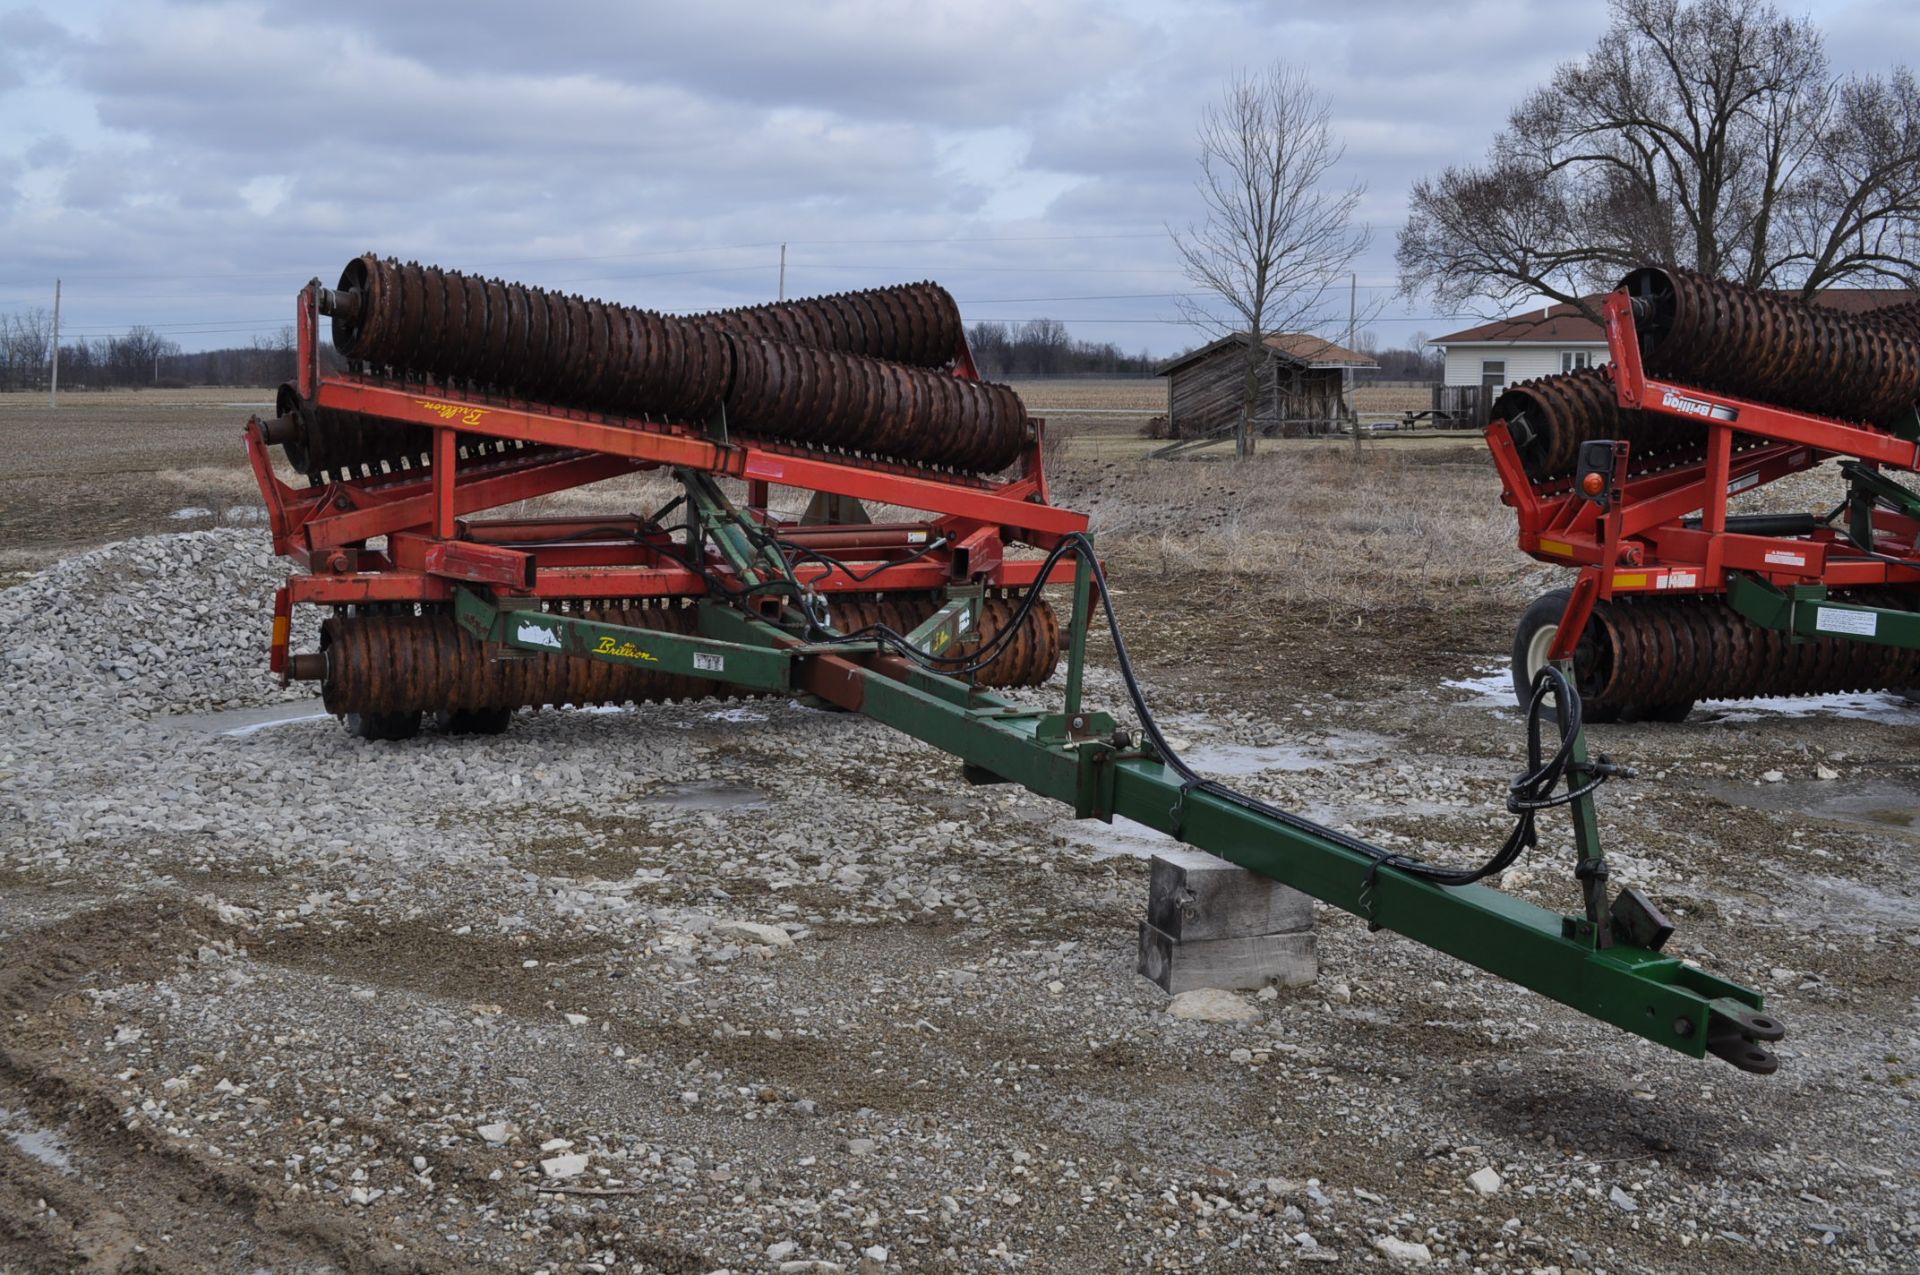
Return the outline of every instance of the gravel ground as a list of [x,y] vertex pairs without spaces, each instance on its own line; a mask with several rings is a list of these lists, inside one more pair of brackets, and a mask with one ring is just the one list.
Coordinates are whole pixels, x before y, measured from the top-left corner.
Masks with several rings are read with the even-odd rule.
[[[1238,997],[1251,1022],[1183,1022],[1131,968],[1145,896],[1144,840],[1003,787],[965,788],[953,761],[860,719],[770,702],[522,715],[508,734],[366,745],[273,686],[261,668],[274,563],[258,530],[225,529],[126,542],[70,559],[0,594],[0,1134],[0,1271],[521,1271],[1264,1270],[1287,1265],[1504,1271],[1915,1270],[1920,1232],[1920,1147],[1910,1077],[1920,1070],[1920,827],[1919,714],[1882,697],[1787,715],[1756,705],[1714,706],[1683,726],[1599,728],[1596,743],[1645,774],[1605,790],[1602,813],[1617,878],[1650,891],[1678,921],[1677,951],[1764,988],[1792,1031],[1771,1079],[1679,1058],[1323,908],[1317,986]],[[1268,605],[1257,581],[1166,580],[1123,577],[1125,615],[1158,704],[1199,760],[1268,797],[1396,846],[1461,862],[1490,848],[1521,741],[1517,717],[1487,693],[1507,616],[1422,612],[1329,629]],[[1557,908],[1573,904],[1564,826],[1503,884]],[[1096,675],[1089,695],[1118,704],[1114,680]]]

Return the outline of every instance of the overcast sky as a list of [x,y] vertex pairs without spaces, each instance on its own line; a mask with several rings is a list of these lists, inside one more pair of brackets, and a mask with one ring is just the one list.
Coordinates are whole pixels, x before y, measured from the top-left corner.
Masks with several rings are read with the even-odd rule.
[[[64,278],[63,328],[98,335],[146,322],[189,349],[241,343],[288,323],[297,286],[366,249],[667,310],[700,309],[772,299],[781,241],[787,242],[789,296],[930,277],[954,290],[969,321],[1059,317],[1076,336],[1166,355],[1196,340],[1173,319],[1184,288],[1164,227],[1196,218],[1193,130],[1200,110],[1233,71],[1284,59],[1305,66],[1331,100],[1347,176],[1364,180],[1375,246],[1360,270],[1361,298],[1385,305],[1372,327],[1384,346],[1471,322],[1393,297],[1392,247],[1411,181],[1446,164],[1478,158],[1510,106],[1598,35],[1607,17],[1599,0],[1345,0],[1341,2],[1148,4],[1119,0],[970,0],[966,3],[497,3],[487,0],[276,0],[223,4],[0,1],[0,313],[50,303],[55,275]],[[1833,0],[1812,4],[1838,70],[1878,71],[1920,58],[1920,7],[1907,0]]]

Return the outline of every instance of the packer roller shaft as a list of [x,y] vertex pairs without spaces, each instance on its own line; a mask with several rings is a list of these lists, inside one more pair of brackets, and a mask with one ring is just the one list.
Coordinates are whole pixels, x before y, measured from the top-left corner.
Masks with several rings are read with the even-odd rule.
[[[444,613],[334,616],[323,623],[318,657],[298,657],[295,675],[320,681],[327,711],[342,716],[671,702],[723,697],[739,693],[723,682],[561,654],[531,654],[499,659]],[[1051,606],[1042,600],[1032,609],[1006,651],[980,671],[983,686],[1039,686],[1053,674],[1059,655],[1058,625]],[[830,608],[835,627],[849,633],[880,623],[902,634],[918,627],[940,607],[933,594],[885,594],[836,598]],[[686,636],[694,632],[696,610],[675,601],[660,605],[581,604],[563,612],[605,624]],[[997,636],[1013,615],[1014,603],[1002,597],[984,600],[978,640],[954,648],[962,656]]]
[[1012,390],[921,365],[944,340],[948,359],[965,348],[952,298],[934,285],[921,284],[702,316],[680,317],[368,255],[350,261],[336,288],[320,295],[321,309],[333,316],[335,346],[349,359],[394,373],[460,383],[502,395],[620,415],[700,424],[723,415],[728,428],[810,446],[893,458],[910,463],[987,473],[1005,469],[1031,440],[1034,428]]

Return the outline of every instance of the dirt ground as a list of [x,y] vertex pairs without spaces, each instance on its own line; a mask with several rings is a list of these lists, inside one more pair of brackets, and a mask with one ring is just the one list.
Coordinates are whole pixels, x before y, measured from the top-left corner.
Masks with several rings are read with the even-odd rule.
[[[252,391],[125,396],[46,411],[0,398],[0,669],[0,1271],[744,1271],[1441,1269],[1463,1271],[1899,1271],[1920,1268],[1920,977],[1920,712],[1886,698],[1706,705],[1684,724],[1595,727],[1593,744],[1641,773],[1602,790],[1600,812],[1617,882],[1646,889],[1676,920],[1674,951],[1765,992],[1791,1030],[1772,1078],[1670,1054],[1323,906],[1315,986],[1244,998],[1254,1022],[1184,1023],[1133,970],[1151,841],[1002,787],[967,788],[950,759],[859,719],[761,702],[524,716],[502,737],[360,744],[257,670],[272,572],[237,443]],[[1355,466],[1342,454],[1273,446],[1251,465],[1151,463],[1071,450],[1056,472],[1055,500],[1093,513],[1135,659],[1156,707],[1197,761],[1263,797],[1405,852],[1465,864],[1497,844],[1524,740],[1500,680],[1514,615],[1554,577],[1517,559],[1492,471],[1476,448],[1377,445]],[[1559,819],[1502,887],[1558,910],[1574,907],[1566,823]],[[1088,695],[1119,709],[1119,680],[1102,670]]]
[[[151,531],[205,526],[228,519],[250,520],[259,504],[258,492],[245,464],[240,431],[251,413],[272,414],[273,390],[236,388],[68,393],[52,408],[43,394],[0,393],[0,586],[78,549]],[[177,518],[182,510],[203,511]]]

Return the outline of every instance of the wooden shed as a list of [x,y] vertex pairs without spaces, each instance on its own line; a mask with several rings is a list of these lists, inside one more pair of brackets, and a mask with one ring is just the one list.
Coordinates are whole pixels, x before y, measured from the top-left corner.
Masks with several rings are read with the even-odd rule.
[[[1279,333],[1263,338],[1268,354],[1261,364],[1255,421],[1259,434],[1290,436],[1326,432],[1347,413],[1346,384],[1350,370],[1377,366],[1372,358],[1307,333]],[[1235,332],[1165,364],[1156,373],[1167,380],[1168,435],[1178,438],[1193,438],[1231,432],[1238,426],[1243,396],[1247,334]]]

